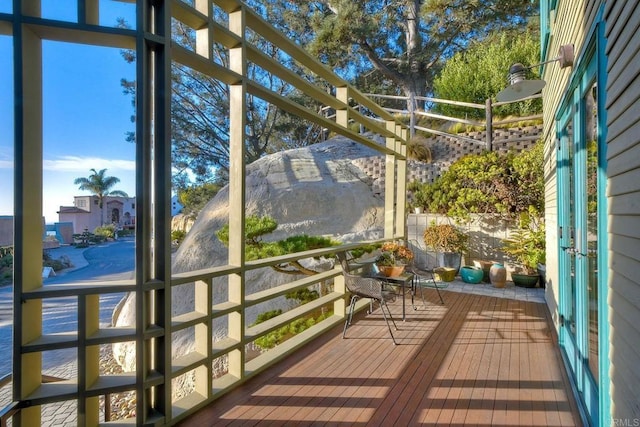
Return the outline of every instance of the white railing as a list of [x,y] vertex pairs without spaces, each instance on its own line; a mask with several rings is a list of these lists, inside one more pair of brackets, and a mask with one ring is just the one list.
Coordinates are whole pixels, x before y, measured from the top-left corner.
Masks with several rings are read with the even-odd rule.
[[[384,108],[387,112],[401,114],[407,116],[420,116],[435,119],[444,124],[451,123],[459,123],[476,127],[482,128],[486,131],[485,142],[486,149],[490,151],[493,149],[494,135],[493,129],[498,126],[506,125],[512,123],[538,120],[542,121],[543,113],[526,116],[496,120],[493,112],[494,108],[516,102],[521,102],[534,99],[542,98],[542,94],[536,94],[517,101],[497,102],[487,99],[484,104],[465,102],[428,97],[416,96],[414,100],[434,104],[444,104],[484,110],[485,121],[477,121],[464,118],[449,116],[421,110],[417,109],[410,111],[406,109],[400,109]],[[478,141],[458,134],[453,134],[440,129],[436,129],[422,126],[414,125],[414,129],[422,131],[430,134],[456,138],[477,144]],[[391,99],[407,101],[408,97],[404,96],[376,94],[366,94],[372,98]],[[536,140],[539,138],[536,134],[532,136],[523,138],[525,140]],[[410,120],[412,124],[416,122],[415,118]]]

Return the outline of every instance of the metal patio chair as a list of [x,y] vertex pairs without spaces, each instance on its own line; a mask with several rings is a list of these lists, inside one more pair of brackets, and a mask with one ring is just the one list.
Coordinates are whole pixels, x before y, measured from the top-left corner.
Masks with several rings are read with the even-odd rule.
[[[424,299],[424,294],[423,289],[428,288],[435,289],[440,299],[442,305],[446,304],[439,289],[445,289],[449,286],[447,282],[439,282],[435,280],[433,269],[431,269],[426,266],[423,268],[419,267],[416,262],[417,257],[415,257],[407,267],[407,270],[414,275],[414,279],[415,293],[417,293],[417,289],[420,288],[420,295],[424,306],[426,307],[426,303]],[[423,249],[417,240],[409,240],[410,245],[423,251]],[[415,311],[417,309],[413,303],[413,295],[412,297],[412,304]]]
[[[347,253],[343,252],[336,255],[342,267],[346,288],[352,294],[349,310],[345,322],[343,333],[343,338],[345,338],[347,329],[351,324],[356,302],[359,298],[368,298],[379,303],[384,319],[386,323],[394,345],[398,345],[397,344],[390,325],[389,320],[390,319],[395,329],[398,329],[392,316],[389,308],[386,302],[395,298],[395,293],[383,290],[386,283],[383,279],[354,274],[351,273]],[[370,314],[372,305],[370,308]]]

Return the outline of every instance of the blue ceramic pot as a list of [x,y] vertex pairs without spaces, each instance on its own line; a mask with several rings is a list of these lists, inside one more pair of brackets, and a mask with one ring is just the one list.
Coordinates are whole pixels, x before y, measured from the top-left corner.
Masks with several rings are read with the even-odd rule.
[[467,283],[477,284],[481,282],[483,278],[484,273],[482,269],[478,267],[472,266],[463,266],[460,270],[460,275],[463,281]]

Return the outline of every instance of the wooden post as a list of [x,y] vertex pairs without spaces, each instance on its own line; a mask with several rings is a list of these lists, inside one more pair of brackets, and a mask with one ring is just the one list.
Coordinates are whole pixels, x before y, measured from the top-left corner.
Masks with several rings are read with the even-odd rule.
[[488,151],[492,151],[493,128],[492,127],[492,103],[491,98],[487,98],[485,106],[486,122],[486,147]]

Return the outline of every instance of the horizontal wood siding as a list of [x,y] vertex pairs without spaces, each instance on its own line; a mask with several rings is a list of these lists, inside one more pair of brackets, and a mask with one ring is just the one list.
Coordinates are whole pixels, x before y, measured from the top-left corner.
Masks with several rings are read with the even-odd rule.
[[607,2],[605,11],[607,44],[606,51],[608,57],[607,96],[606,102],[608,131],[607,138],[609,217],[610,272],[609,281],[610,327],[611,395],[613,420],[640,420],[640,328],[640,280],[637,275],[640,270],[640,170],[640,73],[637,65],[640,60],[640,10],[636,1]]
[[[548,306],[557,329],[557,309],[559,297],[558,282],[557,240],[558,236],[557,228],[558,224],[557,211],[558,207],[557,192],[557,171],[556,167],[557,153],[556,126],[555,118],[575,67],[560,68],[558,62],[544,65],[542,77],[547,83],[543,90],[545,157],[545,217],[547,244],[546,272],[548,281],[547,293],[546,297]],[[576,56],[580,54],[589,30],[594,24],[600,2],[595,0],[566,0],[557,2],[557,6],[550,19],[550,39],[545,60],[554,59],[558,54],[561,45],[573,44]]]

